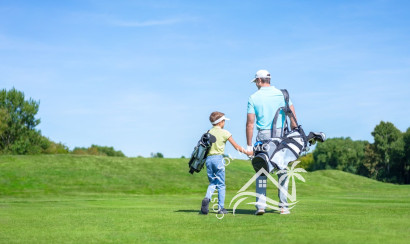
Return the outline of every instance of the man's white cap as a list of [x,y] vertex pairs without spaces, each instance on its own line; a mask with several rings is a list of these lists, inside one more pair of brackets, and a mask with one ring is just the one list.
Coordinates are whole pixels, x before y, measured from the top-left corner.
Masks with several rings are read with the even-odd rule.
[[214,125],[215,125],[224,120],[229,120],[231,119],[224,117],[226,116],[222,116],[222,117],[211,123]]
[[266,70],[258,70],[255,75],[255,78],[250,82],[256,82],[257,78],[271,78],[270,73]]

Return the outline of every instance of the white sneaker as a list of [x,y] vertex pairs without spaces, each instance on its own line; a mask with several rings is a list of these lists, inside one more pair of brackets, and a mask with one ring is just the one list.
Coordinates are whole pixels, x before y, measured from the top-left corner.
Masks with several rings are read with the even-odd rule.
[[283,215],[287,214],[291,214],[290,213],[289,209],[285,208],[281,208],[280,214],[285,214]]
[[255,213],[255,215],[263,215],[265,212],[265,210],[263,209],[258,209]]

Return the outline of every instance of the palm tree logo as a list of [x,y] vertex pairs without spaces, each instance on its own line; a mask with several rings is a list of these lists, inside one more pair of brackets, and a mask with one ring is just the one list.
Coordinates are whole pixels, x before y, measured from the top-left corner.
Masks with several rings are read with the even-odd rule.
[[[247,191],[247,189],[252,183],[256,181],[257,177],[262,174],[265,174],[270,181],[288,197],[291,203],[288,203],[287,206],[290,209],[294,207],[297,202],[296,199],[296,190],[295,177],[305,183],[305,179],[298,173],[307,173],[304,169],[300,168],[296,168],[297,164],[301,161],[297,161],[292,164],[291,168],[287,168],[283,170],[279,170],[276,174],[283,174],[277,182],[263,167],[244,185],[232,199],[229,205],[230,206],[237,200],[233,207],[233,213],[235,216],[235,211],[239,204],[241,203],[249,197],[264,197],[267,203],[266,206],[267,207],[274,210],[280,210],[279,206],[279,202],[254,192]],[[280,185],[284,180],[288,185],[290,178],[292,178],[292,194],[290,194]],[[257,202],[250,202],[249,204],[257,204]]]
[[291,177],[292,181],[292,192],[290,196],[289,197],[292,202],[295,201],[296,201],[296,190],[295,177],[302,181],[303,182],[305,182],[305,180],[302,175],[298,174],[301,173],[307,173],[305,172],[307,171],[302,168],[295,168],[300,162],[301,161],[297,161],[293,163],[290,169],[288,168],[290,167],[286,167],[286,169],[280,170],[275,174],[283,174],[279,179],[279,184],[283,184],[282,183],[285,179],[285,184],[288,184]]

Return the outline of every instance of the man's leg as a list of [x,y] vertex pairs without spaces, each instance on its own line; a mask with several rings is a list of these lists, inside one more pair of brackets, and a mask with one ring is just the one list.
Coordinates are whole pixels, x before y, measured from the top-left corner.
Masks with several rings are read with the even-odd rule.
[[256,194],[257,192],[256,200],[257,204],[255,206],[258,210],[261,209],[265,210],[266,206],[266,196],[267,180],[267,176],[264,175],[260,175],[256,180]]
[[[266,176],[262,174],[256,180],[256,195],[257,193],[256,200],[256,204],[255,206],[257,210],[255,214],[260,215],[264,214],[266,206],[266,194],[267,180],[267,176]],[[260,130],[257,135],[256,140],[259,141],[266,140],[270,138],[271,132],[270,130]]]
[[[282,191],[279,187],[278,191],[279,203],[279,207],[285,209],[287,212],[288,206],[287,197],[286,193],[288,192],[288,177],[286,176],[280,184]],[[286,173],[281,173],[283,174],[278,174],[278,181],[284,175],[286,175]]]

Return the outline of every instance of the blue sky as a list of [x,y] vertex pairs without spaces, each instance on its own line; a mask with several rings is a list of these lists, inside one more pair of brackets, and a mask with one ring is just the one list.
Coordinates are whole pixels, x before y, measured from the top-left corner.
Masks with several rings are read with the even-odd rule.
[[[405,1],[187,1],[10,1],[0,0],[0,88],[15,88],[24,92],[26,96],[40,101],[39,127],[44,135],[55,141],[62,142],[71,148],[76,146],[87,147],[93,144],[112,146],[130,156],[149,156],[151,152],[161,152],[167,157],[188,156],[202,133],[211,127],[207,117],[213,111],[223,111],[231,120],[225,125],[238,143],[245,146],[246,107],[248,98],[257,89],[250,81],[258,69],[268,69],[272,76],[272,86],[288,89],[300,122],[307,131],[324,131],[328,137],[350,137],[356,140],[372,140],[371,132],[381,120],[393,122],[402,132],[410,126],[410,3]],[[227,152],[236,157],[233,147],[227,145]]]

